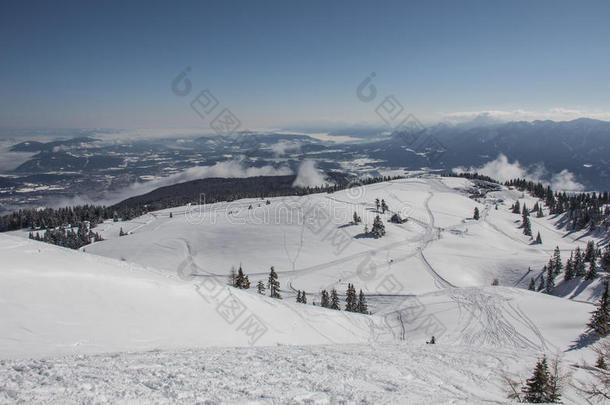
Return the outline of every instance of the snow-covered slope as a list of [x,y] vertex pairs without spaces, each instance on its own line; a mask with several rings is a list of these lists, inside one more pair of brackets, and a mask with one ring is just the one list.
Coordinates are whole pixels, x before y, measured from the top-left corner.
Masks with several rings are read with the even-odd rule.
[[[159,211],[128,222],[107,222],[97,228],[107,240],[87,247],[86,252],[152,266],[174,274],[187,261],[192,261],[200,273],[225,277],[232,267],[242,265],[254,285],[261,279],[265,279],[271,265],[278,271],[283,288],[288,292],[299,289],[316,294],[323,288],[336,287],[343,292],[349,281],[368,294],[422,294],[450,286],[488,286],[496,277],[503,286],[527,286],[531,276],[536,276],[558,245],[565,254],[579,245],[583,249],[590,237],[556,230],[552,217],[531,218],[534,233],[540,231],[544,244],[535,246],[519,227],[520,216],[510,213],[509,206],[518,199],[532,208],[536,201],[519,192],[506,189],[488,194],[477,202],[467,195],[473,184],[468,180],[457,178],[414,178],[387,182],[332,193],[295,197],[271,198],[268,206],[264,200],[252,199]],[[351,224],[353,213],[357,212],[370,229],[376,214],[375,198],[386,200],[391,211],[381,215],[388,234],[380,239],[363,237],[364,226]],[[410,219],[402,225],[387,222],[394,212]],[[396,282],[396,290],[384,288],[381,282],[391,276]],[[481,220],[471,220],[475,206],[481,211]],[[119,239],[120,228],[131,234]]]
[[367,342],[374,338],[372,325],[376,322],[382,327],[381,319],[337,311],[249,294],[208,280],[202,283],[184,281],[173,275],[144,269],[139,266],[0,234],[0,255],[3,261],[0,277],[0,357],[33,357],[73,353],[84,353],[188,347],[342,343]]
[[[452,178],[421,178],[387,182],[330,194],[263,200],[254,199],[161,211],[128,222],[107,222],[97,228],[107,240],[73,251],[7,234],[0,234],[0,360],[0,378],[0,402],[81,402],[93,398],[110,401],[179,402],[242,400],[270,403],[498,403],[506,398],[500,377],[503,372],[527,376],[538,355],[560,353],[578,385],[588,381],[585,372],[575,366],[594,357],[581,338],[599,291],[599,281],[563,287],[567,299],[521,289],[541,266],[545,265],[557,244],[564,252],[586,244],[589,236],[564,233],[554,227],[555,218],[531,218],[534,232],[541,230],[544,244],[532,245],[518,227],[519,217],[507,209],[517,197],[531,207],[536,201],[506,188],[476,200],[469,198],[470,181]],[[366,292],[373,315],[360,315],[316,307],[321,289],[337,288],[341,294],[349,282]],[[369,227],[377,214],[374,199],[385,199],[391,211],[382,215],[388,235],[379,239],[362,236],[364,226],[349,223],[355,210]],[[270,265],[278,270],[284,300],[275,300],[255,293],[256,282],[266,280]],[[241,265],[250,277],[250,292],[225,286],[230,267]],[[298,304],[293,301],[296,290],[307,290],[310,305]],[[564,398],[566,403],[580,403],[578,392],[570,388]],[[395,211],[410,220],[402,224],[386,222]],[[475,206],[482,212],[480,221],[470,219]],[[433,346],[424,344],[433,334],[438,342]],[[492,279],[498,278],[501,286],[490,286]],[[118,237],[121,228],[130,235]]]

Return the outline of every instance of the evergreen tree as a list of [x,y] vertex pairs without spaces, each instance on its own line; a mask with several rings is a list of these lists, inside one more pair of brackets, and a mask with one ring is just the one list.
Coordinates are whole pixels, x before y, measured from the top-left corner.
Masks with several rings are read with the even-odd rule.
[[321,294],[321,306],[325,308],[329,308],[330,306],[330,300],[328,292],[325,290],[323,290]]
[[385,213],[389,208],[384,199],[382,199],[381,202],[381,207],[382,213]]
[[584,277],[586,273],[584,261],[584,256],[579,247],[577,247],[574,254],[574,267],[575,275],[578,277]]
[[368,314],[368,306],[366,300],[366,298],[362,290],[360,290],[358,299],[357,308],[357,312],[364,314]]
[[353,219],[354,224],[359,224],[361,221],[361,219],[355,211],[354,210]]
[[249,279],[250,278],[246,275],[245,274],[242,288],[245,289],[249,289],[251,285]]
[[533,277],[532,277],[529,284],[528,290],[535,291],[535,281]]
[[553,254],[552,261],[553,267],[553,271],[556,275],[560,273],[563,267],[561,259],[560,250],[558,246],[556,246],[556,247]]
[[522,225],[523,229],[523,234],[527,236],[532,236],[531,224],[528,216],[524,216],[523,219]]
[[537,362],[532,377],[528,378],[525,386],[523,389],[524,396],[523,401],[529,403],[548,403],[549,402],[550,375],[546,358],[545,356]]
[[601,337],[607,337],[610,333],[610,303],[608,293],[608,281],[604,281],[604,291],[601,298],[597,308],[592,314],[590,321],[587,325]]
[[544,215],[543,211],[542,206],[539,205],[538,209],[537,210],[537,217],[540,218],[544,216]]
[[567,281],[574,279],[576,275],[575,272],[573,255],[572,253],[569,259],[568,259],[566,263],[564,276],[564,280]]
[[245,280],[245,276],[242,268],[240,264],[235,281],[235,283],[234,287],[240,288],[244,288]]
[[478,220],[480,219],[480,215],[479,211],[477,207],[475,207],[474,210],[473,218],[474,220]]
[[539,231],[537,234],[536,240],[536,244],[542,244],[542,241],[541,236]]
[[377,215],[374,220],[374,222],[371,231],[373,235],[377,238],[383,237],[385,234],[385,227],[379,215]]
[[336,289],[332,289],[331,294],[331,300],[330,307],[331,309],[340,310],[340,303],[338,295]]
[[354,286],[350,283],[348,283],[348,285],[346,293],[346,303],[345,310],[351,312],[356,312],[357,310],[357,298]]
[[520,204],[518,200],[517,200],[513,206],[512,213],[519,214],[521,211]]
[[549,266],[547,269],[546,289],[546,293],[548,294],[552,294],[554,290],[555,286],[555,280],[554,282],[555,274],[553,268]]
[[259,280],[257,284],[257,290],[259,294],[264,295],[265,293],[265,286],[263,281],[261,280]]
[[273,265],[270,270],[270,274],[269,274],[267,286],[270,292],[270,297],[274,298],[281,299],[280,290],[280,284],[278,280],[278,276],[274,269]]
[[589,268],[585,276],[585,280],[592,280],[598,277],[597,270],[597,265],[595,260],[591,260],[589,264]]
[[595,260],[597,256],[597,251],[595,245],[595,244],[592,240],[587,243],[584,259],[585,263],[586,262],[596,261]]

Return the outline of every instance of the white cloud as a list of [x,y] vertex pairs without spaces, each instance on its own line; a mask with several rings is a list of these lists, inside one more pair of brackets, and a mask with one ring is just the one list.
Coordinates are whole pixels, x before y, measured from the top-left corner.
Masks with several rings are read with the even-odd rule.
[[287,153],[285,152],[292,151],[298,152],[301,147],[301,143],[296,141],[292,141],[282,140],[270,146],[270,148],[276,156],[282,156]]
[[539,182],[549,185],[556,191],[584,191],[584,186],[576,181],[573,173],[565,169],[558,173],[549,175],[544,165],[539,164],[528,167],[522,166],[518,161],[510,162],[504,154],[500,154],[495,160],[490,161],[479,167],[472,167],[468,168],[462,167],[457,167],[452,170],[457,173],[470,172],[475,172],[485,175],[502,182],[517,178],[524,178],[535,182]]
[[322,172],[316,168],[315,162],[312,160],[304,160],[301,164],[298,170],[297,176],[293,184],[293,187],[309,187],[322,186],[328,183],[324,178],[324,176]]

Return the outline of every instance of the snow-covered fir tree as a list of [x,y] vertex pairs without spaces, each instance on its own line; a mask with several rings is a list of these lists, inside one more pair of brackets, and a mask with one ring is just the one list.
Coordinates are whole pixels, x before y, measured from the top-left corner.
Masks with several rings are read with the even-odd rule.
[[330,306],[330,300],[328,292],[325,290],[324,289],[321,293],[321,303],[320,305],[325,308],[329,308]]
[[259,280],[257,284],[257,292],[262,295],[266,294],[265,293],[265,285],[263,281],[261,280]]
[[338,295],[336,289],[332,289],[331,293],[331,297],[330,308],[336,310],[340,310],[340,303]]
[[592,314],[589,322],[587,325],[590,329],[594,331],[601,337],[607,337],[610,333],[610,309],[609,292],[608,290],[609,286],[608,281],[604,281],[604,291],[601,297],[597,307]]
[[360,290],[358,298],[357,308],[357,312],[364,314],[368,314],[368,307],[367,303],[366,298],[362,290]]
[[274,298],[281,299],[280,290],[280,283],[278,280],[278,276],[273,266],[272,266],[269,274],[267,286],[270,292],[270,297]]
[[382,221],[379,215],[377,215],[374,220],[373,225],[371,229],[371,233],[373,234],[375,238],[380,238],[384,236],[385,234],[385,226]]
[[346,301],[345,310],[349,312],[357,312],[357,299],[356,292],[354,286],[350,283],[348,283],[348,286],[346,292]]
[[592,280],[598,277],[596,260],[591,260],[589,263],[589,267],[587,272],[585,276],[585,280]]

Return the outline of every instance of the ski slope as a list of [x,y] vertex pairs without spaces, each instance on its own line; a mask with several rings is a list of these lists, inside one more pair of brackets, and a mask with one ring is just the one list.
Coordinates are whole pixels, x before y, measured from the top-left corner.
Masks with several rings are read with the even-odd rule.
[[[561,286],[563,299],[514,287],[524,287],[559,245],[563,253],[587,243],[589,235],[566,234],[554,226],[555,217],[531,218],[533,231],[541,230],[544,244],[532,245],[518,227],[519,217],[507,209],[517,199],[531,207],[535,200],[504,188],[473,201],[468,195],[473,185],[466,179],[432,177],[392,181],[334,193],[263,200],[252,199],[159,211],[131,221],[105,223],[96,228],[107,239],[76,252],[23,238],[24,232],[0,235],[0,403],[148,402],[279,403],[506,403],[501,376],[506,373],[526,378],[538,356],[560,354],[572,374],[575,388],[590,381],[581,364],[593,362],[593,354],[581,338],[600,291],[599,281]],[[349,282],[366,292],[373,315],[354,314],[317,307],[320,289],[337,288],[341,294]],[[362,236],[363,226],[350,224],[355,210],[370,227],[377,212],[374,198],[385,199],[391,211],[382,215],[388,235],[379,239]],[[270,265],[278,271],[283,301],[256,294],[256,282],[266,280]],[[225,286],[230,267],[241,265],[251,280],[250,292]],[[572,387],[564,395],[564,403],[583,403],[578,390]],[[295,290],[307,290],[310,305],[294,303]],[[410,219],[402,225],[386,222],[394,211]],[[475,206],[482,212],[480,221],[470,219]],[[337,245],[337,232],[348,236],[347,241]],[[434,334],[437,345],[424,344]],[[117,237],[121,228],[130,235]],[[497,277],[501,286],[489,285]]]
[[[473,184],[467,179],[430,177],[396,180],[333,193],[294,197],[271,198],[268,206],[264,200],[252,199],[159,211],[128,222],[107,222],[97,228],[106,240],[84,248],[88,253],[115,258],[176,273],[185,261],[192,262],[200,274],[224,279],[232,268],[242,265],[254,287],[259,279],[265,280],[270,267],[274,266],[287,293],[298,290],[316,294],[322,289],[336,288],[343,292],[349,282],[368,294],[421,294],[452,286],[459,287],[488,286],[496,277],[501,285],[527,287],[530,276],[536,276],[557,245],[565,254],[579,245],[583,249],[590,237],[575,233],[568,236],[554,226],[554,217],[531,218],[533,232],[541,231],[544,244],[535,246],[519,229],[520,215],[511,214],[509,208],[516,199],[532,207],[536,200],[505,188],[476,201],[467,196]],[[362,237],[364,226],[351,224],[353,212],[357,212],[370,229],[377,211],[374,202],[376,198],[387,201],[390,211],[381,215],[388,233],[381,239]],[[395,211],[410,220],[402,225],[387,222]],[[384,282],[390,276],[397,286],[395,290],[385,288]],[[481,220],[471,220],[475,206],[481,211]],[[120,228],[131,234],[119,239]],[[530,265],[534,271],[527,275]]]

